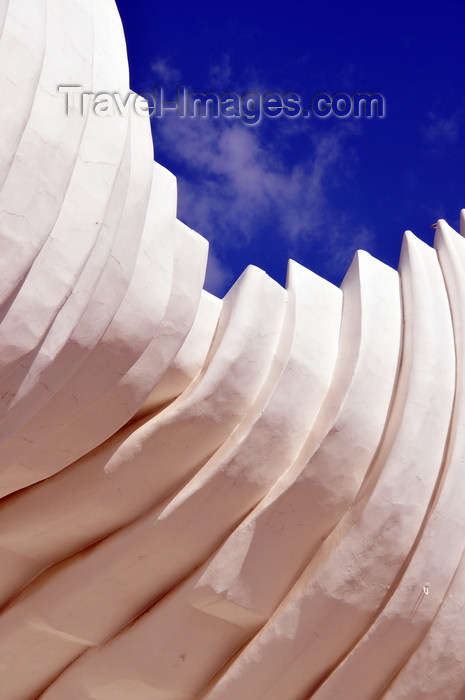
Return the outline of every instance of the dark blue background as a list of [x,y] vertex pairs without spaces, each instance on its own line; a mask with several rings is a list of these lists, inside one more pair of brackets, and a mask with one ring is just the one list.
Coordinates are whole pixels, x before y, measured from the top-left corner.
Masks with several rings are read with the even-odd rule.
[[[264,119],[254,127],[223,120],[191,120],[189,125],[152,119],[156,158],[179,178],[179,218],[212,241],[213,261],[207,286],[221,296],[248,263],[256,264],[284,284],[287,257],[292,257],[338,285],[357,247],[362,247],[390,265],[397,266],[403,231],[408,228],[425,241],[432,242],[431,224],[441,217],[457,228],[460,208],[465,206],[464,150],[465,82],[464,60],[465,8],[463,2],[408,2],[399,3],[293,0],[278,4],[238,0],[234,3],[151,2],[147,0],[117,0],[127,39],[132,89],[140,93],[162,83],[173,94],[178,83],[196,91],[241,92],[255,90],[298,93],[307,101],[316,93],[379,91],[386,99],[386,116],[383,120],[327,119]],[[241,170],[250,177],[250,183],[239,180]]]

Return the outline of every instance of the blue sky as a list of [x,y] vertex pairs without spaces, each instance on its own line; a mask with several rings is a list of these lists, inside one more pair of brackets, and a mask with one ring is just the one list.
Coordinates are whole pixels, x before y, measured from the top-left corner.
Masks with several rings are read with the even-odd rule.
[[174,96],[178,84],[197,92],[223,92],[298,93],[307,104],[316,93],[378,92],[384,96],[386,112],[384,119],[325,118],[264,118],[253,127],[237,119],[180,119],[175,113],[152,119],[156,160],[173,172],[178,180],[178,217],[209,240],[211,252],[206,287],[221,297],[249,263],[259,266],[283,285],[289,256],[338,285],[358,247],[396,268],[404,230],[409,229],[430,244],[435,236],[430,224],[443,217],[457,229],[460,209],[465,207],[465,4],[463,0],[390,2],[293,0],[283,3],[240,1],[229,3],[158,2],[149,0],[117,0],[126,35],[133,91],[151,93],[156,85],[163,85],[167,97]]

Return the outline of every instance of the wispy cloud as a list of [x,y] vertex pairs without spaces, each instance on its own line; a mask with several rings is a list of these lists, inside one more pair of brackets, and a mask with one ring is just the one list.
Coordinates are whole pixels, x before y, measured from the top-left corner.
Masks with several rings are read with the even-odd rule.
[[189,216],[200,230],[215,228],[220,232],[226,229],[234,230],[234,235],[249,239],[258,220],[272,216],[278,225],[279,231],[292,241],[312,237],[324,221],[327,202],[325,187],[334,177],[334,169],[343,157],[345,132],[331,133],[320,138],[314,145],[312,156],[297,164],[289,165],[273,143],[264,143],[259,129],[247,127],[240,123],[223,120],[180,119],[168,116],[159,123],[159,137],[170,152],[171,157],[181,165],[184,176],[180,178],[180,216]]
[[461,114],[457,113],[447,118],[439,116],[431,111],[428,115],[428,123],[423,126],[422,133],[425,140],[428,144],[434,147],[439,147],[446,144],[454,143],[458,138]]
[[210,87],[207,89],[215,89],[226,90],[230,89],[230,82],[232,74],[231,60],[229,54],[224,54],[220,59],[220,60],[210,65],[209,72],[209,77]]
[[[354,160],[349,144],[350,138],[361,126],[347,120],[340,120],[322,129],[303,120],[281,124],[261,124],[255,127],[247,126],[237,119],[215,118],[180,118],[173,110],[155,122],[155,141],[169,157],[171,167],[178,178],[178,216],[209,239],[213,245],[208,276],[209,289],[215,293],[232,275],[222,261],[226,250],[237,249],[255,239],[271,232],[285,242],[289,256],[298,257],[299,250],[317,242],[329,253],[327,273],[341,274],[345,271],[356,247],[368,247],[372,238],[368,228],[361,226],[354,233],[353,222],[345,221],[344,212],[337,212],[332,202],[332,194],[350,175]],[[226,84],[230,77],[230,58],[226,55],[209,70],[212,85]],[[158,75],[171,76],[170,68],[164,60],[157,63]]]
[[181,77],[179,71],[170,65],[166,59],[159,58],[159,59],[151,64],[151,70],[155,78],[163,85],[169,87],[176,86],[179,82]]
[[218,296],[222,296],[225,289],[229,287],[234,281],[234,275],[231,269],[221,261],[219,259],[212,249],[209,253],[207,264],[206,274],[204,286],[207,291]]

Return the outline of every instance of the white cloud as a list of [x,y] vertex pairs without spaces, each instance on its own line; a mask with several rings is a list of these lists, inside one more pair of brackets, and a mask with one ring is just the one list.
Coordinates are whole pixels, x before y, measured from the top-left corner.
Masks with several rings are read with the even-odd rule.
[[225,289],[232,285],[234,281],[234,276],[231,270],[218,259],[214,252],[210,248],[208,258],[206,274],[204,287],[209,292],[221,297]]
[[314,146],[312,156],[307,160],[292,166],[287,165],[278,150],[271,144],[262,144],[259,129],[223,119],[183,119],[167,116],[157,124],[159,138],[172,157],[182,165],[187,177],[179,177],[180,217],[189,217],[200,231],[215,227],[220,230],[230,229],[231,235],[250,238],[252,226],[265,214],[273,214],[281,232],[292,241],[302,238],[311,238],[326,219],[325,212],[327,205],[326,184],[334,178],[334,170],[339,165],[344,153],[343,143],[347,132],[341,128],[338,132],[321,137]]
[[166,59],[161,58],[151,64],[151,68],[152,72],[158,81],[164,85],[162,86],[173,87],[178,85],[181,77],[179,71],[169,65]]
[[438,116],[437,114],[430,112],[428,115],[428,124],[423,127],[423,136],[426,141],[433,146],[439,146],[446,143],[453,143],[457,140],[460,122],[458,113],[448,118]]
[[206,91],[210,91],[212,89],[218,89],[228,90],[230,87],[229,83],[232,75],[232,71],[230,57],[228,54],[224,54],[219,61],[211,65],[209,69],[209,78],[210,84],[206,86]]
[[[348,176],[354,160],[348,146],[348,137],[361,130],[361,125],[339,120],[323,130],[303,119],[281,125],[261,124],[253,127],[244,124],[238,119],[214,118],[210,117],[180,118],[174,111],[155,121],[155,142],[157,147],[170,154],[170,166],[177,176],[179,196],[178,216],[212,242],[217,255],[210,263],[209,284],[219,290],[230,272],[220,263],[222,251],[239,248],[253,237],[267,232],[285,239],[289,256],[299,256],[303,248],[316,243],[328,252],[327,271],[336,274],[344,273],[357,247],[367,247],[372,239],[371,233],[363,226],[354,232],[353,222],[345,222],[343,212],[337,212],[332,204],[332,193]],[[210,70],[210,76],[219,82],[230,75],[230,58],[226,55]],[[158,61],[157,71],[168,76],[171,70],[166,61]],[[305,148],[299,146],[305,138]]]

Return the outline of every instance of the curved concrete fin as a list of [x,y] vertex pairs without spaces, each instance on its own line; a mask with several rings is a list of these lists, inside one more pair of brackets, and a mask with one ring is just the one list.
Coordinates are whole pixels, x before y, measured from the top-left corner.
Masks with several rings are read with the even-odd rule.
[[[3,0],[0,4],[0,64],[2,68],[0,75],[0,93],[2,97],[0,105],[0,119],[2,126],[2,138],[0,142],[0,192],[9,171],[31,111],[44,60],[46,39],[46,2],[42,1],[28,5],[20,0]],[[92,17],[90,13],[76,8],[76,22],[82,22],[85,38],[92,37]]]

